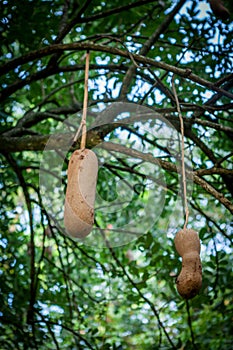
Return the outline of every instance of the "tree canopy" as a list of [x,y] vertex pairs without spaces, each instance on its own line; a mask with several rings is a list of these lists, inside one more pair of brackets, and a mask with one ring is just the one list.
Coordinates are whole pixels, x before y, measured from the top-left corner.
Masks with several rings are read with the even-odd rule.
[[[96,0],[3,0],[0,5],[0,82],[1,86],[0,99],[1,208],[0,235],[0,349],[217,349],[232,349],[233,283],[232,232],[233,196],[233,78],[232,3],[226,0],[227,16],[216,13],[207,1],[163,0],[117,0],[108,2]],[[95,221],[92,233],[83,240],[71,238],[65,231],[63,220],[68,163],[72,152],[80,147],[80,134],[77,142],[74,137],[81,124],[83,109],[85,60],[86,52],[90,53],[86,146],[96,153],[99,164],[95,208]],[[174,246],[175,233],[183,227],[187,215],[186,204],[189,212],[187,227],[197,231],[201,240],[201,255],[203,274],[202,289],[192,300],[183,300],[176,290],[176,279],[181,268],[181,260]],[[184,125],[184,144],[182,149],[181,128],[182,120]],[[185,161],[185,177],[182,173],[182,150]],[[187,191],[187,204],[185,198],[184,183]]]

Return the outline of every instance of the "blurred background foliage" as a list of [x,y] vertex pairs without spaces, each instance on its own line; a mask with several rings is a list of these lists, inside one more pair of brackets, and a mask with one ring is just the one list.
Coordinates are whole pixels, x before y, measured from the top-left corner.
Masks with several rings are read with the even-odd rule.
[[[96,0],[2,0],[0,6],[0,82],[1,86],[0,101],[1,202],[0,215],[0,349],[196,349],[227,350],[232,348],[233,301],[232,214],[233,175],[232,156],[233,124],[232,113],[233,79],[232,2],[223,1],[231,14],[225,21],[213,14],[207,1],[131,0],[108,2]],[[46,163],[43,150],[50,136],[64,131],[64,126],[68,126],[69,135],[73,135],[80,122],[83,101],[85,56],[86,49],[91,50],[89,93],[88,128],[92,128],[101,114],[115,103],[133,103],[137,106],[149,108],[152,115],[147,121],[127,122],[128,113],[123,123],[114,124],[116,115],[106,121],[103,128],[94,129],[94,139],[88,142],[96,150],[100,164],[97,187],[98,198],[96,206],[95,230],[88,242],[77,242],[65,235],[62,228],[63,200],[66,183],[66,171],[70,152],[79,146],[74,145],[63,154],[62,170],[57,168],[56,160]],[[190,301],[183,300],[176,291],[175,281],[180,269],[181,261],[174,247],[173,238],[184,222],[180,178],[172,167],[180,158],[180,151],[172,143],[177,143],[180,127],[171,82],[173,73],[185,126],[185,144],[189,167],[193,172],[193,181],[189,180],[189,227],[198,231],[202,242],[203,285],[200,294]],[[106,244],[105,248],[99,237],[95,244],[95,235],[99,227],[113,232],[113,244]],[[116,144],[116,151],[99,149],[98,144],[103,141]],[[50,194],[40,186],[39,177],[41,172],[45,174],[44,181],[53,189]],[[131,222],[136,232],[131,239],[123,229]],[[151,159],[147,154],[152,154],[160,163],[151,168],[145,167]],[[49,200],[56,211],[57,220],[53,220],[49,212]],[[58,146],[53,148],[52,157],[62,155]],[[112,209],[119,195],[122,208]],[[133,53],[145,56],[144,63]],[[134,154],[134,149],[141,152],[141,159]],[[148,187],[148,178],[155,187]],[[73,129],[66,120],[74,122]],[[128,149],[125,154],[120,153],[123,148]]]

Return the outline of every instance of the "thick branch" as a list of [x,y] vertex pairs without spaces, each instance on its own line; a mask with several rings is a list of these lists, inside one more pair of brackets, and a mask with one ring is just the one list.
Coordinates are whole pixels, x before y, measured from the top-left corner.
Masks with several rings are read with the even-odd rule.
[[214,167],[207,169],[200,169],[195,171],[194,173],[199,176],[212,175],[216,174],[223,175],[229,175],[233,176],[233,170],[229,169]]
[[[49,139],[47,150],[64,149],[68,150],[72,148],[74,134],[66,133],[68,134],[57,134],[56,137],[51,137],[51,135],[39,136],[13,137],[2,137],[0,144],[0,152],[18,152],[26,150],[43,151]],[[146,161],[160,165],[164,170],[175,172],[180,172],[180,171],[175,164],[159,159],[155,158],[150,154],[145,154],[134,149],[130,149],[121,145],[109,142],[105,142],[101,144],[103,148],[109,150],[126,154],[132,157],[138,158]],[[219,192],[204,180],[194,173],[190,171],[187,171],[187,177],[193,178],[194,182],[202,187],[202,188],[213,196],[221,203],[233,214],[233,204]],[[102,140],[96,131],[90,131],[87,136],[87,147],[91,148],[102,142]],[[77,148],[79,144],[79,140],[76,146]]]
[[[0,138],[0,153],[8,152],[7,153],[27,151],[43,151],[45,147],[49,150],[68,149],[72,147],[73,143],[74,133],[61,133],[63,134],[49,135],[43,135],[33,136],[29,135],[24,137],[12,137],[4,136]],[[95,131],[89,131],[87,137],[87,147],[92,148],[101,141],[99,137]],[[77,147],[79,143],[78,140]]]

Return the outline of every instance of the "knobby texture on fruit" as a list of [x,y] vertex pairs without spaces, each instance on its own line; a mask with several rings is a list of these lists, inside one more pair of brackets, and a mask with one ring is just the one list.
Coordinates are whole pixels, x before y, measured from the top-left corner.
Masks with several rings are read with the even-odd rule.
[[201,250],[200,240],[197,232],[191,229],[183,229],[177,233],[174,241],[176,249],[178,253],[182,258],[182,269],[176,281],[178,293],[185,299],[190,299],[197,295],[201,288],[202,284],[202,269],[200,255],[200,248]]
[[71,156],[68,167],[68,178],[65,201],[64,219],[64,223],[66,231],[69,235],[75,238],[84,238],[91,232],[94,221],[94,206],[95,198],[98,167],[98,161],[94,152],[88,149],[76,150]]

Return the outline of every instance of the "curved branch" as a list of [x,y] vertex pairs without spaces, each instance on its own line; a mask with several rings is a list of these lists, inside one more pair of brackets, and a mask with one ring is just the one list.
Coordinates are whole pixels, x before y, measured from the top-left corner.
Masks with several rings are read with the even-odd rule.
[[[165,18],[163,22],[161,24],[154,32],[151,36],[144,44],[140,50],[139,54],[145,56],[149,51],[153,44],[158,40],[160,36],[165,30],[167,28],[174,18],[174,17],[184,4],[187,0],[181,0],[174,8]],[[136,65],[132,64],[127,72],[123,81],[120,93],[121,98],[125,99],[132,79],[134,75],[136,70]]]
[[193,177],[194,182],[202,187],[203,189],[214,197],[222,204],[233,214],[233,206],[232,202],[225,197],[222,193],[217,191],[216,189],[203,179],[198,176],[194,174]]
[[221,227],[213,218],[202,209],[200,207],[196,202],[192,203],[194,202],[190,201],[190,205],[204,217],[205,217],[207,221],[211,222],[224,237],[228,239],[230,244],[233,245],[233,240]]
[[138,1],[129,3],[131,4],[120,6],[120,7],[107,10],[103,13],[98,13],[88,17],[81,18],[79,21],[79,23],[87,23],[113,15],[121,12],[126,11],[132,8],[138,7],[144,5],[154,2],[156,2],[153,0],[140,0]]
[[[107,142],[102,144],[103,149],[119,152],[138,158],[142,159],[149,162],[159,164],[163,169],[168,170],[174,172],[179,172],[180,174],[181,169],[177,169],[176,165],[153,157],[150,153],[146,154],[133,149],[130,149],[121,145],[112,143],[111,142]],[[186,173],[187,177],[193,179],[194,182],[202,187],[203,189],[214,197],[222,204],[233,214],[233,205],[230,200],[227,199],[223,194],[219,192],[207,182],[192,172],[190,171],[186,171]]]
[[[80,71],[85,69],[84,65],[78,64],[77,65],[63,66],[60,67],[55,65],[56,66],[49,66],[44,69],[26,77],[25,79],[19,79],[15,81],[4,89],[2,91],[0,94],[0,100],[3,100],[18,90],[31,83],[48,77],[62,72],[73,72]],[[91,64],[90,66],[90,70],[99,70],[103,69],[106,71],[124,71],[128,68],[127,67],[120,64],[116,65],[117,64],[103,65]]]
[[[87,51],[87,50],[103,52],[116,55],[130,59],[134,59],[135,61],[143,64],[143,65],[147,64],[173,73],[188,79],[203,86],[210,89],[221,93],[227,97],[233,99],[233,94],[223,89],[216,86],[212,83],[192,73],[191,69],[184,69],[173,66],[161,61],[156,61],[150,58],[137,54],[133,54],[127,51],[120,50],[120,49],[103,45],[96,44],[83,42],[75,42],[77,43],[65,44],[57,44],[46,47],[29,53],[25,55],[14,59],[9,61],[0,67],[0,75],[5,74],[11,70],[16,68],[21,65],[40,58],[45,57],[57,52],[72,51]],[[3,92],[0,95],[0,100],[4,99]]]

